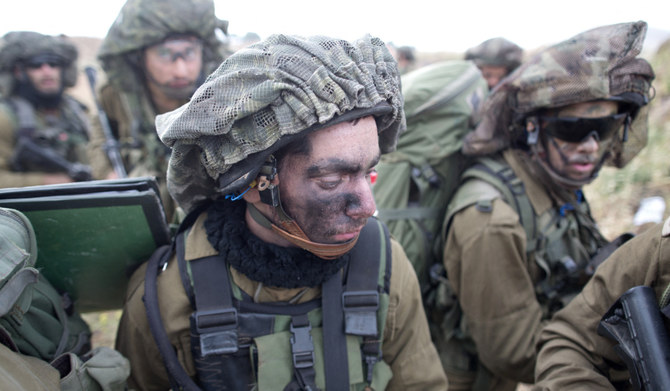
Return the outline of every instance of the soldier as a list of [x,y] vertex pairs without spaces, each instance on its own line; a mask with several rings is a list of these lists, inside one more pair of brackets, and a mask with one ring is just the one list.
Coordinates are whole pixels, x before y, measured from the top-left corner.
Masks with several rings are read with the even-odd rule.
[[476,46],[467,50],[465,56],[465,60],[472,60],[479,68],[491,89],[498,85],[503,78],[515,70],[521,64],[523,53],[523,49],[509,40],[500,37],[487,40]]
[[[666,220],[664,224],[658,224],[631,240],[608,258],[599,268],[580,294],[571,303],[556,314],[543,330],[540,336],[538,357],[535,371],[536,383],[533,390],[563,390],[567,389],[610,390],[627,390],[632,389],[629,379],[632,375],[626,368],[627,364],[615,350],[613,341],[597,333],[598,325],[610,306],[630,288],[641,286],[651,287],[662,308],[667,306],[667,290],[670,285],[670,254],[669,250],[670,220]],[[667,360],[663,360],[661,365],[667,365]],[[666,322],[665,330],[670,332]],[[662,346],[665,351],[670,347]]]
[[[167,1],[145,0],[128,0],[121,10],[116,20],[109,30],[98,53],[98,57],[107,76],[108,83],[99,90],[101,106],[108,118],[112,133],[120,144],[126,172],[131,176],[156,176],[161,186],[161,196],[169,215],[174,205],[165,188],[165,173],[170,152],[158,139],[154,123],[156,115],[173,110],[187,102],[191,95],[204,79],[222,60],[224,46],[217,36],[217,30],[227,32],[227,22],[216,18],[213,0]],[[110,178],[115,177],[107,160],[106,164],[93,166],[95,172]],[[102,130],[95,128],[92,147],[101,149],[105,142]]]
[[87,164],[86,148],[89,136],[89,124],[85,106],[64,92],[65,88],[74,86],[77,79],[76,59],[78,55],[76,47],[64,37],[50,36],[28,31],[8,32],[3,38],[4,42],[0,51],[0,93],[3,98],[0,104],[0,187],[15,187],[72,182],[91,179],[91,171]]
[[578,293],[600,257],[619,240],[610,245],[600,233],[581,188],[595,179],[604,163],[622,168],[646,143],[647,106],[653,71],[645,60],[637,58],[646,32],[646,22],[636,22],[607,26],[591,30],[544,50],[522,65],[495,88],[483,107],[483,119],[464,141],[463,154],[474,157],[474,164],[461,176],[461,184],[449,205],[445,225],[444,263],[453,297],[458,302],[443,330],[447,342],[439,347],[452,389],[514,390],[518,382],[532,383],[536,356],[535,346],[543,323]]
[[[177,388],[194,380],[205,389],[339,389],[447,390],[447,381],[430,338],[415,272],[398,243],[390,239],[383,225],[371,217],[375,209],[369,179],[382,153],[392,150],[405,123],[397,64],[381,40],[367,36],[354,42],[322,37],[303,38],[276,34],[229,57],[195,93],[189,104],[156,118],[160,139],[173,148],[168,171],[168,186],[173,197],[188,214],[176,237],[176,254],[155,258],[132,275],[117,338],[117,347],[133,362],[131,385],[141,390]],[[179,271],[189,266],[192,278]]]

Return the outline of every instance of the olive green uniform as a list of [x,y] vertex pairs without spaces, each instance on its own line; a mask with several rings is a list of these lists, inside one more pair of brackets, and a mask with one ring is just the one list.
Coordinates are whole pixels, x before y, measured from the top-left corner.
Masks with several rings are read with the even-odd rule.
[[[649,229],[624,245],[599,267],[596,273],[580,294],[567,306],[557,314],[541,333],[538,357],[535,373],[537,383],[534,389],[541,390],[615,390],[611,382],[617,382],[617,389],[633,389],[626,381],[630,376],[623,362],[613,349],[614,342],[595,333],[602,317],[620,296],[632,287],[643,285],[652,287],[659,301],[670,280],[670,219],[665,222]],[[670,325],[666,320],[666,329],[670,332]],[[617,371],[616,367],[625,369]]]
[[15,390],[48,391],[60,390],[60,373],[48,363],[35,357],[20,354],[11,350],[4,345],[0,343],[0,361],[2,364],[0,367],[0,389],[7,390]]
[[[547,308],[538,300],[538,288],[544,277],[542,270],[536,261],[536,253],[528,254],[526,229],[522,226],[519,215],[509,203],[499,197],[493,197],[490,209],[482,209],[480,204],[472,204],[454,215],[448,234],[444,254],[444,262],[448,277],[464,315],[460,330],[468,333],[476,346],[468,347],[453,341],[440,351],[453,389],[481,389],[475,377],[477,366],[482,364],[491,374],[484,388],[494,390],[515,390],[517,382],[532,383],[535,360],[535,348],[541,328],[548,316]],[[555,199],[541,183],[531,175],[514,150],[508,149],[503,155],[506,162],[522,182],[531,205],[537,216],[545,215],[562,203]],[[570,255],[577,261],[584,248]],[[593,236],[600,237],[600,232],[593,232]],[[472,359],[479,360],[480,364],[473,363]],[[471,349],[469,353],[460,349]],[[583,246],[589,248],[585,240]],[[457,192],[455,199],[461,197]]]
[[[62,157],[71,162],[86,164],[90,159],[105,160],[105,156],[100,152],[87,152],[89,125],[82,106],[79,113],[75,113],[66,107],[66,103],[62,103],[58,117],[40,110],[33,110],[35,123],[37,128],[35,134],[50,132],[43,137],[49,137],[55,148],[63,152]],[[0,187],[18,187],[40,185],[44,184],[45,172],[23,172],[13,171],[11,167],[11,160],[13,156],[16,143],[17,130],[19,126],[17,115],[12,107],[6,102],[2,102],[0,108]],[[58,122],[59,134],[54,134],[48,127],[47,123],[53,123],[54,121]],[[74,99],[64,96],[62,101]],[[72,104],[81,105],[76,102]],[[68,123],[72,124],[70,129]]]
[[[418,281],[410,263],[399,245],[394,242],[390,288],[390,299],[382,346],[383,359],[391,368],[393,375],[388,390],[447,390],[447,382],[435,349],[431,341],[425,316],[422,310]],[[169,389],[169,383],[162,359],[151,333],[142,299],[144,295],[144,276],[146,268],[142,266],[131,278],[117,338],[117,349],[131,360],[131,386],[141,390],[154,389]],[[178,355],[180,361],[191,377],[196,374],[190,348],[189,317],[193,310],[182,286],[176,259],[171,259],[167,268],[159,277],[158,286],[159,305],[168,336]],[[305,288],[287,289],[263,286],[258,290],[260,284],[231,268],[232,281],[259,302],[289,301]],[[203,226],[205,215],[201,215],[186,239],[186,261],[217,254],[209,242]],[[306,302],[320,296],[321,288],[308,288],[297,303]]]
[[[120,153],[129,177],[154,176],[158,180],[161,198],[165,207],[169,219],[175,207],[174,202],[167,191],[165,179],[169,156],[169,149],[159,140],[155,127],[155,118],[157,114],[150,100],[146,95],[144,90],[122,93],[113,84],[107,84],[100,89],[100,103],[109,121],[111,129],[121,147]],[[106,141],[104,134],[99,122],[92,125],[91,136],[91,151],[102,151]],[[96,159],[91,162],[94,175],[104,178],[113,171],[109,159]]]

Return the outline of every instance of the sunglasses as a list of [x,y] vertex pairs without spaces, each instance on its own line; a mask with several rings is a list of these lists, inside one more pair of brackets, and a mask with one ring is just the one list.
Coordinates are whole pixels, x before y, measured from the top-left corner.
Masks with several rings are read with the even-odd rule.
[[53,61],[32,61],[27,63],[26,62],[26,67],[30,68],[31,69],[38,69],[42,67],[42,66],[46,64],[50,66],[52,68],[60,67],[63,65],[59,62]]
[[25,62],[25,66],[32,69],[40,69],[43,65],[48,64],[51,68],[59,67],[63,67],[63,60],[59,56],[49,53],[46,53],[34,56]]
[[613,136],[624,124],[629,115],[628,113],[621,113],[609,116],[596,118],[562,117],[538,117],[541,125],[541,129],[549,135],[553,137],[567,142],[578,143],[595,134],[599,140],[606,140]]

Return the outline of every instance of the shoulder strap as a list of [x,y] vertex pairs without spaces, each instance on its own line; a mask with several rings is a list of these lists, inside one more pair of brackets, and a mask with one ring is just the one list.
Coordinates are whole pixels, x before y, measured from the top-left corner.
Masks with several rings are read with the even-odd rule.
[[369,385],[372,381],[374,365],[381,359],[381,344],[384,324],[379,325],[377,315],[380,308],[380,293],[389,293],[392,256],[390,236],[387,227],[375,218],[370,218],[362,231],[358,241],[358,245],[352,250],[345,291],[342,295],[343,310],[345,319],[345,333],[364,337],[362,351],[367,369],[366,380]]
[[531,252],[536,249],[537,231],[537,223],[534,210],[525,190],[525,185],[516,175],[510,166],[501,161],[487,157],[479,159],[470,167],[466,171],[463,176],[463,181],[472,178],[478,178],[492,185],[501,193],[504,200],[516,211],[520,218],[520,222],[526,233],[527,242],[526,247],[526,252]]
[[30,137],[36,128],[37,124],[33,107],[25,99],[14,96],[8,99],[8,100],[16,115],[18,124],[18,128],[16,130],[16,136],[26,136]]

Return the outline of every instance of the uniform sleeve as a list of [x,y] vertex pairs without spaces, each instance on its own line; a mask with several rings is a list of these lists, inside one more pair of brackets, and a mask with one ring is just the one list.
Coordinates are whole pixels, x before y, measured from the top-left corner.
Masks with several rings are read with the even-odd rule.
[[670,252],[666,243],[668,239],[661,239],[660,225],[626,243],[600,266],[592,278],[579,295],[567,306],[555,314],[551,321],[542,332],[538,352],[535,390],[614,390],[612,383],[626,383],[629,376],[627,370],[616,370],[615,367],[625,368],[625,364],[613,349],[614,342],[597,334],[597,328],[601,318],[620,296],[632,287],[643,285],[655,287],[656,297],[660,297],[670,278]]
[[526,236],[517,214],[503,200],[495,199],[491,211],[478,211],[475,205],[464,209],[455,215],[447,239],[444,255],[445,267],[464,314],[469,331],[477,347],[480,360],[494,375],[530,384],[533,380],[535,357],[535,346],[541,329],[542,309],[537,301],[526,255]]
[[394,240],[392,250],[392,271],[390,287],[390,299],[382,349],[384,361],[390,365],[393,373],[393,377],[388,386],[387,390],[447,390],[447,380],[443,370],[436,350],[431,340],[426,316],[424,312],[421,297],[418,281],[415,272],[400,245]]
[[17,126],[10,108],[5,104],[0,104],[0,187],[6,188],[11,187],[17,187],[41,185],[44,183],[44,174],[32,172],[28,173],[11,171],[11,159],[14,153],[15,142],[15,130]]
[[[144,278],[147,267],[143,266],[134,273],[130,280],[125,303],[116,338],[116,349],[129,359],[131,367],[131,372],[128,382],[129,388],[133,390],[168,390],[170,386],[169,381],[162,358],[151,332],[144,303]],[[172,260],[166,270],[159,275],[158,288],[161,315],[169,340],[176,352],[181,364],[192,378],[196,373],[190,354],[190,344],[188,322],[188,317],[190,306],[181,285],[176,260]]]

